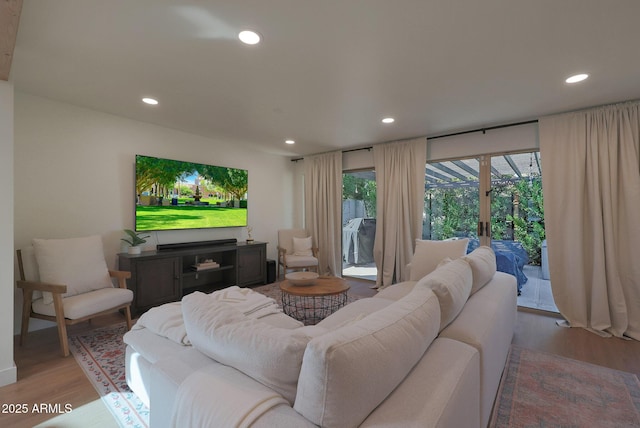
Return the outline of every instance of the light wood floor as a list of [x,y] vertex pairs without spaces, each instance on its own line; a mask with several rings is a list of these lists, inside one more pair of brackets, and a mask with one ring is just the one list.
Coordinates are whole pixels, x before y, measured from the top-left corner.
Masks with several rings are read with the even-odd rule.
[[[62,408],[69,403],[75,412],[85,406],[103,406],[107,416],[111,417],[106,408],[101,403],[100,397],[72,355],[62,358],[56,327],[30,332],[25,344],[20,347],[18,335],[14,341],[14,360],[18,370],[18,382],[0,388],[0,404],[27,404],[29,410],[28,414],[0,413],[0,427],[32,427],[40,423],[51,420],[60,415],[33,412],[33,406],[43,404],[60,404]],[[99,318],[92,321],[67,327],[70,334],[78,333],[124,321],[124,317],[117,313]],[[48,424],[44,426],[68,426]]]
[[[72,356],[61,358],[56,329],[52,328],[30,333],[25,346],[19,347],[16,336],[15,361],[18,368],[18,383],[0,388],[0,405],[25,403],[31,409],[34,404],[70,404],[73,409],[90,408],[99,404],[99,397],[96,391]],[[556,326],[557,315],[521,309],[518,313],[518,318],[513,343],[522,346],[633,373],[640,377],[640,342],[612,338],[606,339],[581,329],[569,329]],[[0,427],[31,427],[45,421],[50,421],[44,426],[64,426],[56,423],[53,414],[38,414],[31,411],[27,414],[12,414],[0,413]],[[122,321],[122,317],[118,313],[95,321],[70,327],[70,332],[80,332]],[[363,297],[375,295],[375,291],[369,288],[370,282],[350,280],[351,292]],[[103,421],[108,426],[110,421]]]

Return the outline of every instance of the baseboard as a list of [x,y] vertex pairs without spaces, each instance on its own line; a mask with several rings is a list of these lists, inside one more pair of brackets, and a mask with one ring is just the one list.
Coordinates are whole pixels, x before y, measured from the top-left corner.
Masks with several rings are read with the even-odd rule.
[[5,368],[7,369],[0,370],[0,387],[11,384],[17,382],[17,368],[14,361],[11,367]]

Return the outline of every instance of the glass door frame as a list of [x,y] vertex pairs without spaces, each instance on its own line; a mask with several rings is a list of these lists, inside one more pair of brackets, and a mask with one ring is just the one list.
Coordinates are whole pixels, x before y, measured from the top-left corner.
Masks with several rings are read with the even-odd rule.
[[491,189],[491,158],[495,155],[491,154],[487,154],[478,156],[479,168],[479,214],[477,235],[479,240],[479,245],[484,246],[491,246]]
[[[345,188],[344,177],[347,175],[356,175],[360,173],[364,175],[373,174],[373,179],[366,177],[359,177],[369,182],[375,183],[373,188],[368,190],[364,187],[359,191],[368,192],[373,192],[374,198],[374,205],[367,210],[366,198],[361,199],[365,216],[363,220],[362,224],[358,223],[362,229],[371,232],[371,223],[366,221],[371,219],[375,220],[376,216],[370,217],[371,210],[375,213],[377,206],[377,192],[375,178],[375,169],[372,167],[368,167],[342,171],[343,182],[342,209],[342,234],[341,245],[342,263],[341,276],[357,278],[374,281],[377,275],[377,267],[373,259],[373,240],[367,242],[366,249],[369,250],[368,246],[370,243],[371,249],[363,254],[359,254],[359,248],[354,248],[354,252],[361,260],[364,255],[366,260],[372,259],[366,263],[361,262],[351,265],[349,261],[349,251],[345,251],[345,224],[344,198],[345,194],[344,192]],[[346,269],[352,269],[355,268],[358,273],[346,272]],[[347,245],[355,245],[361,241],[358,239]],[[373,223],[373,236],[375,236],[375,223]],[[357,185],[354,193],[358,193]],[[359,228],[358,233],[361,233]],[[351,266],[345,267],[347,265]]]

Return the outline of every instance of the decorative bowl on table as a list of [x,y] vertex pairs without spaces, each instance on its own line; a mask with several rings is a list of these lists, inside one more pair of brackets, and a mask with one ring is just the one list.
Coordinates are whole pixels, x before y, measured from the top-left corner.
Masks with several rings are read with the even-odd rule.
[[296,272],[292,272],[285,275],[285,278],[292,284],[296,286],[306,286],[313,285],[319,276],[317,272],[301,271]]

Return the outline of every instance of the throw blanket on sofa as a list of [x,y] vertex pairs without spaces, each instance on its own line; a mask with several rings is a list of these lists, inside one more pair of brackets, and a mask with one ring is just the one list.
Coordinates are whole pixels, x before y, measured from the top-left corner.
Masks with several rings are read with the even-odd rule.
[[181,302],[173,302],[152,308],[143,314],[132,328],[134,330],[145,328],[156,334],[167,338],[179,344],[187,346],[191,344],[187,336],[182,313],[182,307]]
[[265,296],[248,288],[241,288],[237,286],[233,286],[213,292],[210,297],[218,301],[228,303],[246,316],[253,318],[258,319],[270,314],[277,313],[281,311],[274,299]]
[[[167,338],[179,344],[187,346],[191,344],[186,332],[183,319],[181,302],[173,302],[152,308],[141,316],[132,329],[148,328],[153,333]],[[212,293],[202,297],[211,300],[212,309],[219,301],[230,305],[247,317],[257,319],[273,314],[281,312],[275,300],[250,289],[233,286]]]
[[179,387],[174,408],[172,423],[173,427],[193,426],[206,427],[249,427],[261,416],[266,412],[276,406],[288,403],[281,395],[247,376],[238,376],[238,372],[234,368],[218,364],[213,364],[191,374]]

